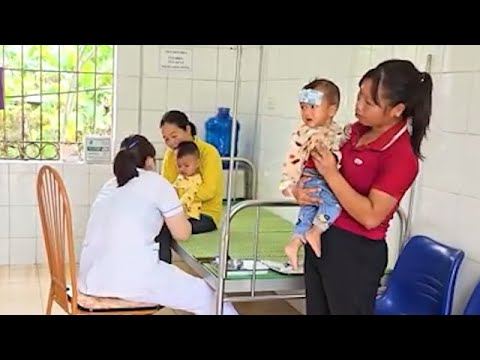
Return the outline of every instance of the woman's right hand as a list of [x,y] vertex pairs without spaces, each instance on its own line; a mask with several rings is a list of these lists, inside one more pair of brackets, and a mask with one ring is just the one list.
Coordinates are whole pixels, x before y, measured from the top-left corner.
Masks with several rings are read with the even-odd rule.
[[303,206],[304,205],[318,205],[321,201],[320,197],[313,195],[322,190],[319,188],[305,188],[304,183],[307,179],[302,179],[296,185],[291,188],[291,192],[293,196],[299,205]]

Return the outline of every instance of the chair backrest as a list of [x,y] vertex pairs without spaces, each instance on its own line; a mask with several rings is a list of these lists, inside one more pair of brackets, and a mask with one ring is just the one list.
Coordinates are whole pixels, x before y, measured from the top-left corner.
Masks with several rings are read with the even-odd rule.
[[[41,222],[51,281],[51,292],[53,292],[53,298],[64,311],[71,313],[66,289],[70,285],[72,292],[72,308],[76,310],[77,299],[76,266],[73,237],[72,220],[70,202],[63,180],[57,171],[51,166],[45,165],[40,168],[37,177],[37,182],[36,187],[39,213]],[[66,262],[66,254],[69,258]],[[71,283],[67,286],[67,280]]]
[[438,242],[426,236],[419,235],[411,238],[403,249],[391,274],[385,292],[377,299],[376,314],[439,315],[450,315],[452,309],[454,290],[459,268],[465,256],[463,251]]
[[463,315],[480,315],[480,282],[478,282],[471,295],[464,310]]

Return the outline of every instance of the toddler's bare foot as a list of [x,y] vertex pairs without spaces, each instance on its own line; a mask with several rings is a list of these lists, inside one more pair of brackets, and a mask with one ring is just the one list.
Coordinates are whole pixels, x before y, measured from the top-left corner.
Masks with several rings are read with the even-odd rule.
[[305,235],[305,237],[307,242],[311,247],[317,257],[321,257],[321,250],[320,241],[321,231],[317,226],[313,226],[310,230],[309,229]]
[[302,244],[300,240],[298,239],[294,239],[288,243],[285,247],[284,251],[287,256],[292,267],[292,268],[296,270],[298,266],[298,250]]

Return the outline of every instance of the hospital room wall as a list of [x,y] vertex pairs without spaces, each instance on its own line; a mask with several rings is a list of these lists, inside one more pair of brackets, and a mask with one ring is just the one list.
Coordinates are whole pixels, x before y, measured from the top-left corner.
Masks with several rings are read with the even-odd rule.
[[[258,155],[259,171],[259,192],[261,197],[278,198],[277,187],[282,159],[290,132],[298,121],[298,108],[295,100],[298,91],[302,85],[315,76],[329,77],[336,81],[342,90],[343,102],[337,119],[344,122],[353,120],[358,78],[369,68],[388,58],[396,57],[410,59],[424,71],[428,53],[433,55],[432,70],[434,85],[433,115],[430,133],[424,147],[426,158],[422,166],[413,232],[429,235],[446,244],[461,248],[466,252],[466,258],[461,268],[457,285],[454,306],[455,314],[462,311],[475,283],[480,280],[480,239],[478,233],[478,217],[480,212],[480,170],[477,158],[480,148],[480,46],[434,45],[364,45],[360,46],[265,46],[260,103],[260,150]],[[393,230],[390,234],[390,265],[395,260],[396,252]],[[293,219],[294,213],[281,212],[289,219]],[[402,201],[402,208],[408,209],[408,201]],[[275,141],[271,141],[271,134],[275,132]]]
[[[117,147],[122,138],[132,133],[140,132],[147,136],[156,146],[159,156],[163,155],[164,147],[158,128],[162,114],[168,109],[177,108],[186,112],[198,128],[200,137],[204,136],[204,120],[214,114],[217,106],[233,106],[233,101],[236,52],[233,45],[174,45],[167,47],[192,50],[192,66],[191,71],[168,72],[160,69],[160,51],[163,46],[155,45],[119,45],[117,49],[117,60],[115,86],[114,139]],[[44,162],[0,162],[0,256],[0,264],[32,264],[45,262],[44,251],[34,186],[37,171]],[[53,164],[62,174],[71,198],[75,241],[77,253],[84,233],[90,206],[99,188],[111,175],[111,166],[107,165],[63,164],[58,162]],[[255,45],[245,46],[241,71],[242,77],[241,87],[242,93],[239,104],[239,118],[242,124],[242,137],[240,141],[240,155],[252,159],[253,153],[251,141],[254,129],[258,81],[260,47]]]

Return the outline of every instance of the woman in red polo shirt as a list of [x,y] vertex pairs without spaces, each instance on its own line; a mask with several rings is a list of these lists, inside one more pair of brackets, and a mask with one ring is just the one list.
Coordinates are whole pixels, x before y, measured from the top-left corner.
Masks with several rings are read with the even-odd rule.
[[[389,60],[368,71],[362,78],[356,104],[356,116],[359,121],[352,125],[350,140],[343,146],[341,168],[337,170],[335,159],[331,153],[324,152],[315,157],[316,168],[325,179],[342,206],[342,213],[332,227],[322,235],[322,256],[317,258],[308,244],[305,250],[305,277],[307,314],[373,314],[378,285],[387,265],[387,245],[385,240],[388,226],[404,195],[414,182],[419,168],[418,161],[422,158],[420,147],[430,122],[432,97],[432,79],[428,73],[421,72],[408,60]],[[314,203],[319,200],[310,198],[311,190],[298,185],[292,192],[300,204]]]

